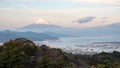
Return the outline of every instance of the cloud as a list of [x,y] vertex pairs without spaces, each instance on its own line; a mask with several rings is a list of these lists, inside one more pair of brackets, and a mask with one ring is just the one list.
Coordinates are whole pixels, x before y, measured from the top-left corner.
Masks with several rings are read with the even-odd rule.
[[97,17],[89,16],[87,17],[81,18],[77,20],[73,21],[74,22],[83,23],[87,23],[91,21]]

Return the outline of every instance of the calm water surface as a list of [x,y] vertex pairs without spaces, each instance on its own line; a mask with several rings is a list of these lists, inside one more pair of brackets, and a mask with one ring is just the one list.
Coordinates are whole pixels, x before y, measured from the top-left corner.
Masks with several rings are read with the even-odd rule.
[[61,38],[57,41],[53,41],[43,42],[41,43],[54,46],[68,46],[81,45],[86,45],[90,44],[94,42],[120,42],[120,38],[106,37],[68,37],[66,38]]

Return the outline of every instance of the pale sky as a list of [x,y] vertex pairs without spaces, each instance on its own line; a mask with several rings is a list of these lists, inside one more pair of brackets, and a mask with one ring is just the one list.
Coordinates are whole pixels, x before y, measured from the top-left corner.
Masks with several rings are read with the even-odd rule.
[[93,27],[107,25],[115,23],[119,23],[120,21],[120,0],[0,0],[0,30],[7,29],[12,29],[27,25],[29,24],[38,23],[38,21],[42,21],[41,20],[47,23],[48,21],[51,24],[62,25],[60,26],[69,27],[73,27],[82,28]]

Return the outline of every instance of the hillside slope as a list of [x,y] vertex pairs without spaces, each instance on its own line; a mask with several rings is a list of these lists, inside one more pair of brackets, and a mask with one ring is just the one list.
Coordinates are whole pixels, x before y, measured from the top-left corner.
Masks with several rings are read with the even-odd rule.
[[111,53],[107,53],[103,52],[99,54],[89,55],[83,55],[77,54],[67,53],[61,50],[62,49],[51,48],[45,45],[41,45],[40,47],[36,46],[32,41],[24,38],[16,38],[18,39],[7,41],[9,42],[5,42],[1,47],[0,45],[0,68],[119,68],[120,66],[120,52],[113,51],[115,52]]

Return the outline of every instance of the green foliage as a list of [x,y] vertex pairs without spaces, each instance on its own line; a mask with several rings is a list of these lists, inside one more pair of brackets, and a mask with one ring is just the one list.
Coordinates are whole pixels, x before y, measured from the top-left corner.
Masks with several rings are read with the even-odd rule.
[[103,64],[97,64],[96,67],[99,68],[105,68],[105,65]]
[[66,52],[64,52],[60,49],[51,48],[45,45],[42,45],[39,50],[39,54],[40,58],[39,57],[38,66],[40,68],[65,68],[69,66],[68,63],[69,65],[68,60],[66,62],[65,53]]
[[29,61],[29,58],[30,60],[31,56],[34,56],[36,52],[36,48],[33,44],[32,46],[28,45],[23,45],[18,43],[14,40],[15,41],[11,40],[8,42],[4,43],[2,50],[0,53],[0,68],[24,68],[28,67],[29,63],[31,66],[35,64],[31,64]]
[[77,55],[79,58],[79,60],[83,60],[81,61],[85,62],[91,66],[94,65],[94,67],[99,68],[119,68],[120,66],[120,52],[115,51],[112,53],[107,53],[103,52],[98,54],[90,55]]
[[39,61],[38,68],[67,68],[68,66],[68,65],[65,61],[61,60],[58,60],[52,61],[48,58],[46,57],[44,57]]
[[115,51],[112,53],[107,53],[103,52],[98,54],[90,55],[77,55],[70,53],[70,54],[65,52],[60,49],[56,48],[51,48],[45,45],[39,46],[41,47],[36,47],[36,45],[31,41],[24,38],[17,38],[19,39],[11,40],[3,44],[3,46],[0,46],[0,68],[87,68],[91,67],[100,68],[120,68],[120,52]]

